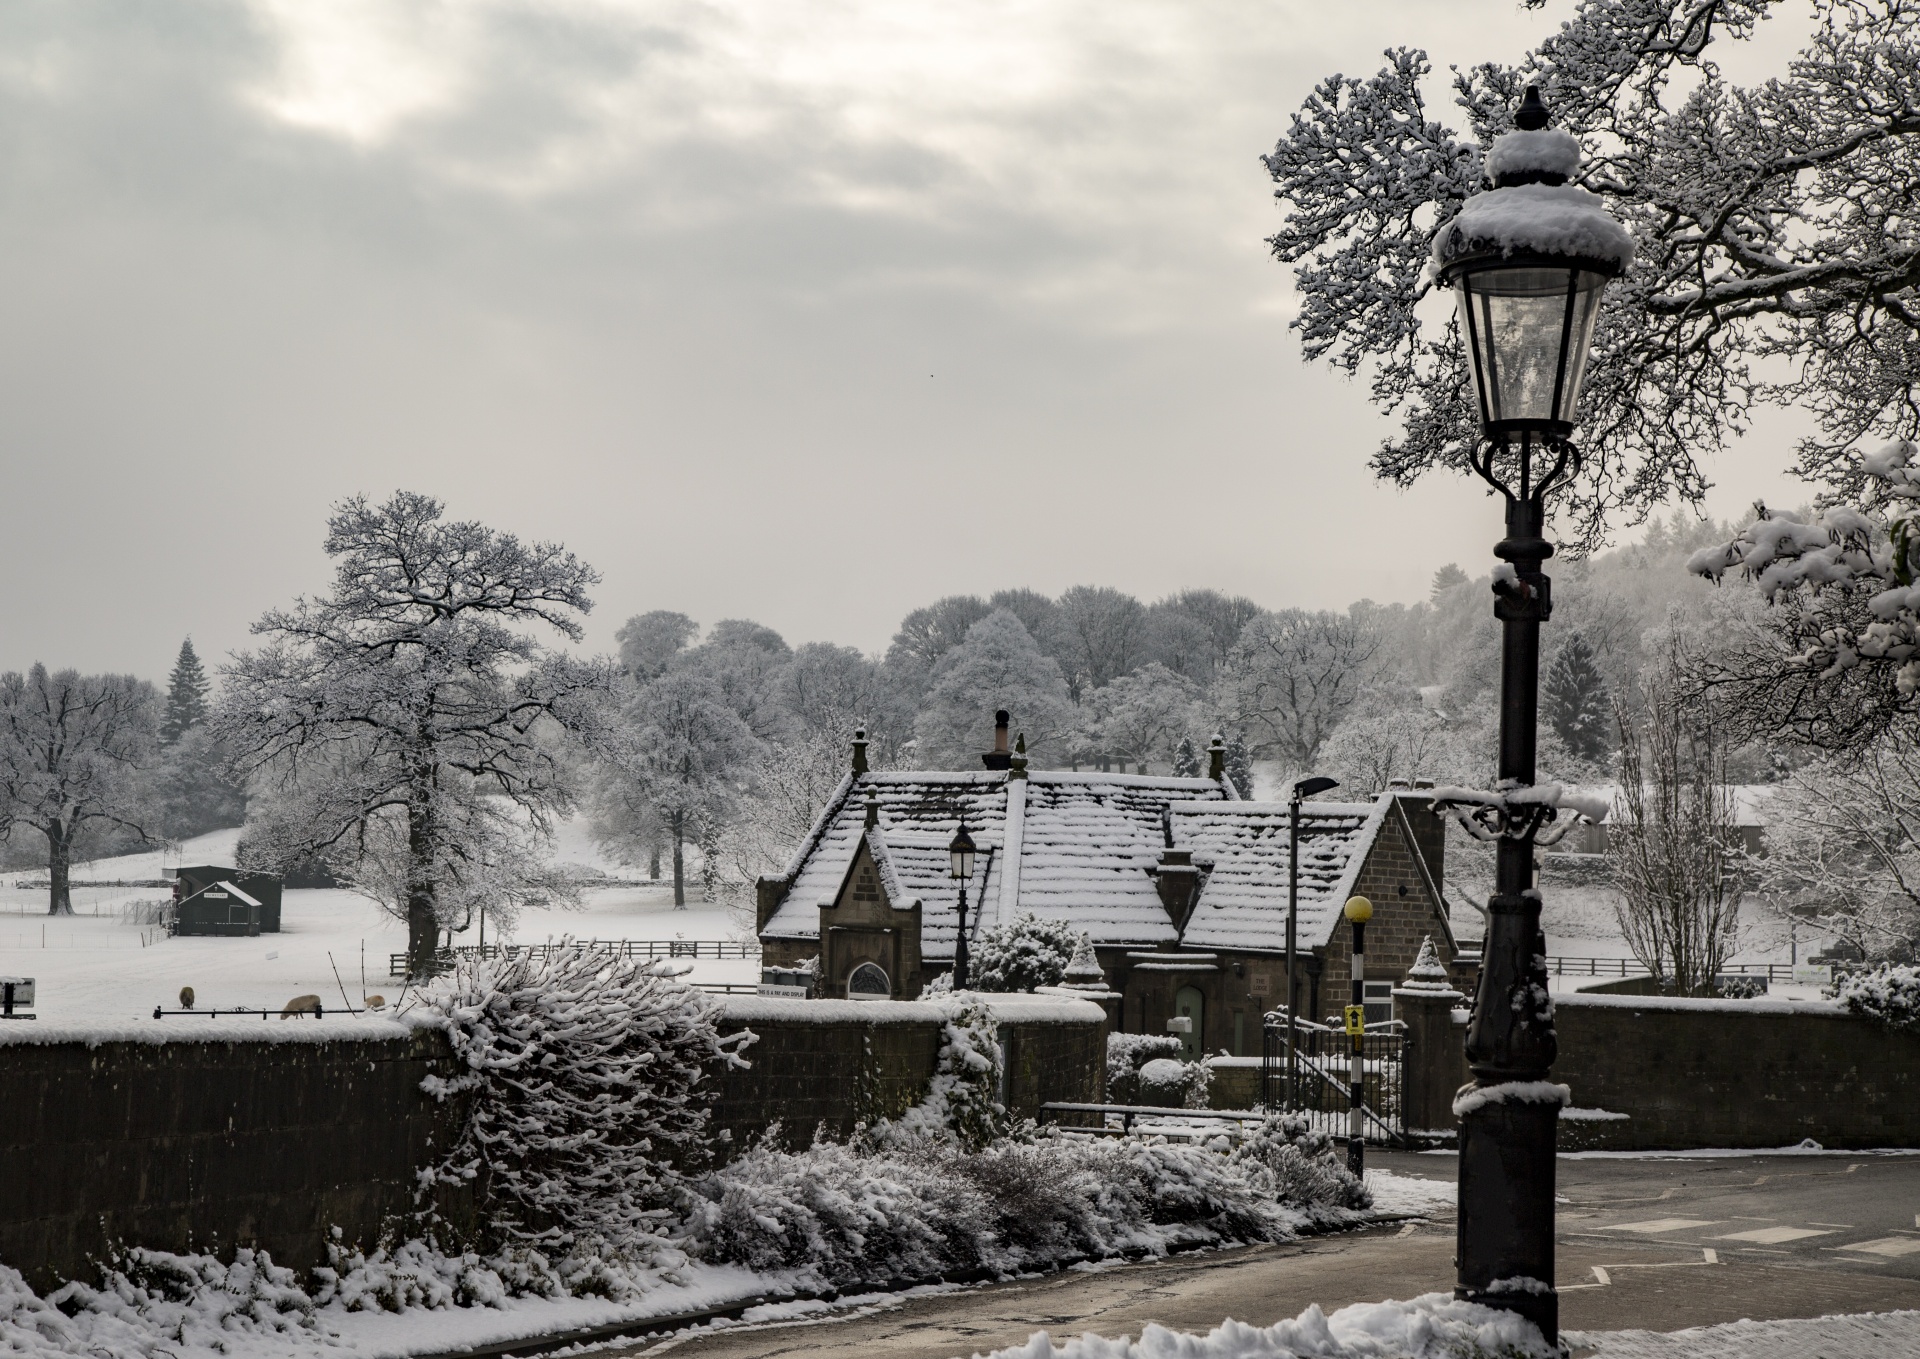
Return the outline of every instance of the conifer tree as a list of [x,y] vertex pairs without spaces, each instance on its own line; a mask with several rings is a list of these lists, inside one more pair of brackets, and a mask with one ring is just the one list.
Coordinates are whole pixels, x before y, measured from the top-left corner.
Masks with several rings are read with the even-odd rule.
[[1225,771],[1229,780],[1243,799],[1251,799],[1253,795],[1252,754],[1244,735],[1236,733],[1227,741],[1225,759]]
[[1173,772],[1177,777],[1197,777],[1200,773],[1200,759],[1191,737],[1182,737],[1175,750],[1173,762]]
[[1570,632],[1546,674],[1541,697],[1541,716],[1565,744],[1570,754],[1582,760],[1597,760],[1609,753],[1611,701],[1607,684],[1596,663],[1592,649],[1579,631]]
[[160,733],[163,744],[172,745],[193,727],[205,721],[210,711],[208,697],[211,686],[190,637],[184,640],[170,675],[164,715]]

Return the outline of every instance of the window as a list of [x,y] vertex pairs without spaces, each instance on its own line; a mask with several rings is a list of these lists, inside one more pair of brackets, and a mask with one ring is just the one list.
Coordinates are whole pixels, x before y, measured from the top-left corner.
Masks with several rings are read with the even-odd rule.
[[861,964],[853,970],[847,981],[848,999],[888,999],[891,994],[891,984],[886,972],[871,962]]
[[1392,981],[1363,981],[1363,995],[1366,1022],[1369,1026],[1386,1023],[1394,1018],[1392,995],[1393,985]]

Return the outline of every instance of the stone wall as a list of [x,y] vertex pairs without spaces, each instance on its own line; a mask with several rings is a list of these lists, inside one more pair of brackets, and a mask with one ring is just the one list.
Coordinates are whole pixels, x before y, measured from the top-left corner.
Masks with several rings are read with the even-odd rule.
[[22,1270],[37,1288],[92,1274],[89,1262],[120,1241],[173,1251],[227,1251],[238,1245],[265,1247],[277,1262],[304,1270],[322,1262],[324,1234],[337,1225],[349,1239],[372,1243],[387,1219],[410,1209],[414,1172],[452,1132],[457,1112],[424,1097],[419,1084],[428,1074],[452,1074],[452,1057],[440,1034],[371,1023],[325,1042],[288,1040],[276,1022],[244,1032],[233,1022],[199,1021],[235,1035],[220,1041],[182,1031],[171,1041],[12,1041],[0,1043],[0,1088],[6,1092],[6,1116],[0,1120],[0,1260]]
[[1577,995],[1556,998],[1560,1053],[1552,1079],[1570,1085],[1575,1109],[1627,1114],[1626,1119],[1562,1118],[1562,1146],[1611,1148],[1766,1147],[1790,1145],[1810,1137],[1830,1148],[1904,1147],[1920,1145],[1920,1033],[1893,1029],[1828,1004]]
[[[1779,1147],[1811,1138],[1830,1148],[1920,1147],[1920,1033],[1889,1028],[1824,1002],[1732,1001],[1580,994],[1555,997],[1559,1055],[1551,1077],[1572,1090],[1572,1108],[1559,1124],[1562,1149],[1658,1149]],[[1464,1057],[1465,1026],[1456,1022],[1447,1035],[1437,1008],[1417,1030],[1409,1088],[1408,1125],[1444,1130],[1456,1126],[1446,1093],[1472,1079]]]
[[[424,1094],[422,1080],[457,1072],[451,1050],[441,1033],[372,1020],[265,1021],[180,1019],[114,1036],[19,1025],[0,1035],[0,1089],[6,1093],[6,1116],[0,1120],[0,1258],[42,1289],[81,1276],[117,1245],[228,1255],[235,1246],[265,1247],[277,1262],[303,1271],[323,1262],[328,1231],[371,1246],[389,1222],[410,1212],[416,1169],[430,1163],[457,1133],[462,1110]],[[923,1097],[936,1066],[946,1014],[937,1004],[903,1002],[787,1001],[726,997],[722,1031],[752,1028],[751,1068],[720,1073],[715,1123],[737,1149],[777,1121],[803,1146],[821,1125],[843,1138],[858,1119],[896,1115]],[[1005,1095],[1017,1116],[1032,1116],[1045,1101],[1097,1102],[1103,1097],[1106,1018],[1100,1006],[1076,998],[988,997],[1007,1056]],[[459,1217],[473,1208],[456,1199],[442,1206]]]
[[[784,1144],[804,1147],[821,1127],[834,1139],[844,1139],[858,1122],[896,1116],[923,1097],[934,1074],[946,1019],[944,1008],[932,1002],[866,1002],[723,997],[723,1033],[749,1028],[758,1038],[745,1052],[752,1068],[727,1073],[714,1118],[740,1147],[779,1124]],[[1098,1102],[1104,1097],[1105,1013],[1096,1003],[1063,998],[1012,995],[984,997],[997,1022],[1006,1065],[1004,1097],[1016,1117],[1035,1117],[1042,1102]]]

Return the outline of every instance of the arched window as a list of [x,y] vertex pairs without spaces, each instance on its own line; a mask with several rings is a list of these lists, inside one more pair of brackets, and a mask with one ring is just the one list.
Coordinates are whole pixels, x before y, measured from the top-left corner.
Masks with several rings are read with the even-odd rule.
[[847,991],[848,999],[886,999],[891,997],[891,984],[887,972],[869,961],[856,967],[848,978]]

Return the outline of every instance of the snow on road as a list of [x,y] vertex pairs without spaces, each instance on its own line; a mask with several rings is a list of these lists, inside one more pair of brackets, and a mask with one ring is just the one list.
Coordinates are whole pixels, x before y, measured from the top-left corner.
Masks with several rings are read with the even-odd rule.
[[[369,993],[397,1001],[401,982],[389,977],[389,956],[406,948],[405,926],[369,902],[343,889],[288,889],[283,898],[283,931],[251,938],[169,938],[162,927],[138,923],[135,906],[166,900],[167,888],[76,888],[73,917],[48,917],[46,889],[14,886],[45,874],[15,872],[0,886],[0,973],[36,978],[36,1012],[47,1022],[112,1025],[151,1015],[156,1005],[177,1009],[182,986],[194,987],[197,1008],[279,1008],[296,995],[317,994],[324,1005],[360,1007]],[[530,943],[562,938],[736,940],[751,936],[725,907],[694,902],[685,911],[672,908],[670,884],[592,890],[579,911],[527,911],[511,940]],[[225,829],[169,849],[76,865],[73,877],[82,881],[158,879],[180,864],[231,863],[238,831]],[[757,960],[703,958],[694,963],[692,981],[749,983],[758,979]],[[474,942],[478,932],[469,929],[460,942]],[[488,942],[501,938],[490,924]]]

